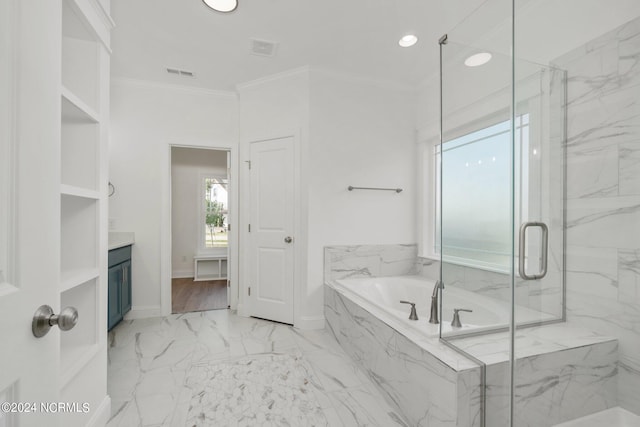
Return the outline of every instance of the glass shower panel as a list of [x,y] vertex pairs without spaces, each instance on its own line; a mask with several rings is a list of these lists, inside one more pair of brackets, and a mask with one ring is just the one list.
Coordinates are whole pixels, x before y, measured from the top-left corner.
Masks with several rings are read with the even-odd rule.
[[448,34],[447,43],[441,47],[442,147],[437,147],[439,203],[436,229],[441,231],[436,241],[440,243],[442,289],[440,329],[442,340],[481,366],[481,413],[472,427],[501,427],[509,425],[510,405],[510,350],[509,331],[511,315],[514,215],[514,177],[512,129],[525,133],[530,125],[530,116],[524,115],[512,120],[511,108],[512,92],[512,64],[510,52],[511,0],[489,0]]
[[[511,249],[511,198],[511,167],[510,72],[510,57],[495,51],[457,43],[449,38],[442,50],[442,97],[443,103],[442,130],[443,144],[435,146],[438,213],[436,220],[441,226],[441,234],[436,237],[436,251],[441,254],[442,278],[444,285],[441,308],[441,331],[443,336],[449,337],[496,328],[506,328],[509,324]],[[478,54],[491,54],[490,60],[481,66],[469,66],[464,63]],[[460,324],[453,322],[455,310],[473,310],[457,312]],[[526,117],[519,120],[519,126],[528,126]]]
[[547,394],[547,387],[560,392],[552,378],[559,378],[564,374],[561,368],[546,371],[544,364],[555,358],[562,359],[565,342],[551,335],[563,327],[565,305],[564,292],[564,267],[565,241],[564,237],[565,165],[565,73],[558,68],[541,65],[514,57],[514,117],[528,117],[527,132],[515,132],[513,142],[516,155],[514,159],[515,204],[514,213],[514,305],[515,329],[513,337],[512,422],[513,426],[552,426],[558,422],[553,413],[554,401],[553,393]]

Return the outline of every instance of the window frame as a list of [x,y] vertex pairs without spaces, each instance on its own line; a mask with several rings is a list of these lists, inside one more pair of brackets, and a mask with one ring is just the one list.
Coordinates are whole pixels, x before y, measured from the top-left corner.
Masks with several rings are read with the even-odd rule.
[[[225,175],[210,173],[201,173],[199,177],[198,216],[199,220],[198,231],[198,253],[213,254],[227,252],[229,247],[229,241],[226,246],[212,247],[206,247],[206,233],[208,232],[206,222],[206,198],[205,194],[206,190],[206,179],[215,179],[226,182],[227,197],[229,198],[229,178]],[[227,212],[229,209],[229,199],[227,202]]]
[[[421,235],[419,247],[419,253],[420,257],[462,266],[480,269],[497,273],[510,274],[511,270],[511,265],[503,266],[467,258],[448,256],[443,257],[437,249],[436,240],[439,203],[437,199],[439,195],[439,178],[437,174],[439,170],[437,163],[440,140],[438,135],[422,140],[419,145],[421,169],[419,178],[422,198],[419,208],[419,230]],[[517,167],[519,174],[516,181],[518,188],[517,213],[516,224],[521,224],[523,220],[529,217],[532,209],[539,209],[539,203],[531,203],[530,193],[531,183],[538,182],[540,174],[540,166],[530,158],[527,162],[527,180],[523,180],[525,159],[520,149],[516,156],[520,163]],[[503,109],[458,127],[447,133],[445,142],[454,140],[458,138],[510,120],[503,119],[510,114],[508,110]],[[528,114],[528,147],[536,145],[540,137],[536,131],[534,124],[540,115],[537,109],[536,101],[531,99],[518,105],[518,118]],[[515,262],[517,262],[517,254],[515,254]]]

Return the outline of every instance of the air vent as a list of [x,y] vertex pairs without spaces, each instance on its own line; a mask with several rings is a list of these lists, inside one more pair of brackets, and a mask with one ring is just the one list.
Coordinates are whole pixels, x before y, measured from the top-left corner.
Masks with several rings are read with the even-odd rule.
[[251,39],[250,53],[256,55],[262,56],[271,57],[275,56],[277,51],[278,43],[270,41],[264,40],[255,39]]
[[195,75],[193,72],[179,69],[175,68],[166,68],[166,71],[170,74],[178,76],[189,77],[193,78]]

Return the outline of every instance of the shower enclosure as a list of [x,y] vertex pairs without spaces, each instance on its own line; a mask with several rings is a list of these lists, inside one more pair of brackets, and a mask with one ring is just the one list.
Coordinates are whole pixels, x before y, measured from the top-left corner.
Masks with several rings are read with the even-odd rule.
[[[595,413],[640,414],[640,266],[640,94],[640,20],[640,7],[630,2],[591,2],[588,6],[578,1],[487,0],[470,16],[440,39],[440,139],[430,146],[435,202],[433,250],[440,258],[440,288],[441,340],[480,364],[483,374],[481,414],[474,426],[554,426]],[[475,293],[480,305],[498,302],[503,311],[481,316],[447,300],[448,288],[456,286]]]

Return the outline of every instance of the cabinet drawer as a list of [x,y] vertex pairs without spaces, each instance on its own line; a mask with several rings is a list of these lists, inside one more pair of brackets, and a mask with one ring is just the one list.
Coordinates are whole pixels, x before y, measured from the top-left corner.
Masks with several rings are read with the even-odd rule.
[[108,266],[111,267],[118,264],[131,259],[131,246],[126,246],[121,248],[120,248],[109,251],[108,258]]

